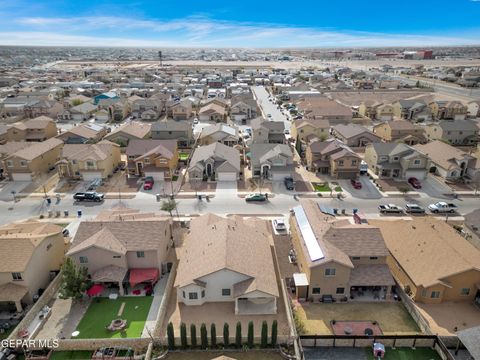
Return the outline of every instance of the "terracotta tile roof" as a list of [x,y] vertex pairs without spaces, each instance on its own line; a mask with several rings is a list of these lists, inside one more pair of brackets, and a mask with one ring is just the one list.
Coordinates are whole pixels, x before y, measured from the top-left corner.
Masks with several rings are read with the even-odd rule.
[[142,139],[146,137],[150,132],[151,128],[151,124],[146,123],[134,122],[124,124],[117,129],[106,136],[106,138],[111,138],[115,135],[119,133],[124,133],[130,135],[139,139]]
[[473,269],[480,270],[480,251],[461,236],[449,225],[442,221],[427,217],[425,218],[415,218],[411,220],[397,220],[393,221],[381,220],[371,220],[370,223],[380,228],[390,253],[402,267],[415,284],[427,287],[440,283],[450,276]]
[[177,140],[165,140],[143,139],[132,139],[129,143],[125,151],[128,156],[142,156],[146,155],[157,154],[169,159],[173,157],[176,151],[177,147]]
[[116,144],[105,140],[95,144],[64,144],[62,151],[62,158],[65,158],[69,160],[104,160],[108,158],[111,154],[114,148],[120,146]]
[[64,145],[62,140],[55,138],[51,138],[42,142],[36,143],[31,146],[29,146],[17,151],[10,156],[18,157],[27,160],[32,160],[43,155],[44,154],[60,145]]
[[461,161],[464,159],[473,159],[473,156],[469,156],[469,154],[461,150],[443,142],[438,140],[436,140],[423,145],[418,144],[413,147],[420,152],[424,154],[431,159],[434,163],[447,170],[461,168],[455,160]]
[[206,214],[191,221],[190,230],[179,253],[179,264],[175,286],[182,287],[200,280],[204,276],[223,269],[228,269],[249,276],[250,280],[237,284],[235,290],[237,296],[251,291],[258,290],[275,296],[279,296],[278,288],[272,254],[271,243],[271,235],[268,222],[255,218],[245,220],[239,217],[224,218],[211,214]]

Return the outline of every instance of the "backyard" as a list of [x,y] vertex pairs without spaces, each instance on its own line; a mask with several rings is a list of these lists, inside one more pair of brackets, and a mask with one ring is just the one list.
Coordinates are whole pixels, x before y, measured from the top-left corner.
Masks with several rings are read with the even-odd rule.
[[331,321],[377,321],[384,335],[399,334],[412,334],[419,333],[419,328],[404,307],[402,303],[398,302],[384,302],[366,303],[356,302],[354,303],[334,304],[304,303],[296,306],[295,312],[299,323],[303,326],[305,334],[332,335]]
[[[418,348],[414,349],[410,348],[398,348],[394,349],[390,348],[386,348],[385,355],[383,359],[388,360],[439,360],[441,359],[437,352],[430,348]],[[368,360],[375,360],[372,349],[368,348],[366,350]]]
[[249,352],[243,352],[199,352],[191,353],[187,352],[179,353],[175,353],[171,352],[165,359],[170,360],[190,360],[194,358],[196,360],[210,360],[221,356],[225,356],[239,360],[254,360],[258,359],[267,360],[279,360],[283,359],[281,355],[277,352],[257,352],[253,351]]
[[[90,305],[76,330],[80,332],[77,338],[87,339],[98,338],[139,338],[142,333],[153,298],[148,296],[146,297],[121,297],[115,300],[104,298],[95,298]],[[105,328],[115,319],[123,319],[127,321],[127,326],[125,330],[112,332]]]
[[179,159],[180,161],[184,161],[188,160],[189,156],[189,153],[184,152],[180,152],[179,155]]

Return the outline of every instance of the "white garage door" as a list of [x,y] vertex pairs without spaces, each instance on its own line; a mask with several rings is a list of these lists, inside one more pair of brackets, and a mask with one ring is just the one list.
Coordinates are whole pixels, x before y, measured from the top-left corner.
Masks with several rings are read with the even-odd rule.
[[220,172],[222,173],[218,173],[218,180],[221,181],[236,181],[237,179],[237,174],[234,172]]
[[102,177],[102,173],[100,172],[96,172],[97,171],[93,172],[84,172],[82,173],[82,177],[84,181],[91,181],[97,179],[101,179]]
[[414,177],[418,179],[418,180],[422,180],[425,179],[426,175],[426,171],[424,170],[409,170],[411,171],[406,171],[406,173],[405,178],[407,179],[411,177]]
[[12,173],[12,180],[15,181],[32,181],[32,178],[30,173]]
[[163,181],[164,179],[164,172],[145,172],[145,177],[150,176],[155,180]]

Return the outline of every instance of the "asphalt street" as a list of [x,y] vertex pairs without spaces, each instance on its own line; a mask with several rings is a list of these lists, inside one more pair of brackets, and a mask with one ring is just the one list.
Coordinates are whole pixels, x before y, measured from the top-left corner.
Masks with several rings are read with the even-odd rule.
[[272,114],[272,121],[283,121],[285,125],[285,129],[290,130],[291,123],[283,113],[278,109],[276,104],[268,100],[269,94],[266,90],[264,86],[253,86],[252,89],[254,93],[257,100],[258,105],[262,108],[262,112],[266,118],[268,114]]

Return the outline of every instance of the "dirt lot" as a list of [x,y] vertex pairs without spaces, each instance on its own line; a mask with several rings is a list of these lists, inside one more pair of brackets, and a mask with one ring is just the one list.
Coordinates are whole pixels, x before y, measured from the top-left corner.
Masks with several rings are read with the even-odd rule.
[[323,304],[321,303],[303,303],[297,306],[295,310],[305,329],[306,334],[316,334],[329,335],[333,333],[330,324],[331,320],[346,321],[377,321],[382,331],[385,335],[396,334],[405,334],[420,333],[419,329],[401,302],[375,302],[369,303],[352,302],[348,303]]
[[129,192],[137,192],[141,185],[142,184],[138,182],[138,178],[127,178],[124,171],[120,171],[115,174],[109,179],[105,181],[103,185],[97,188],[96,191],[105,193],[112,192],[117,192],[121,191],[122,193]]
[[[238,191],[248,191],[252,192],[255,191],[259,191],[258,180],[256,179],[251,178],[247,178],[247,180],[241,180],[237,182],[237,187]],[[263,183],[261,187],[261,191],[264,192],[272,192],[272,184],[270,183]]]
[[405,181],[397,181],[390,179],[379,179],[375,181],[380,187],[381,191],[386,192],[397,192],[401,190],[399,189],[406,188],[410,190],[408,191],[413,191],[414,189]]

